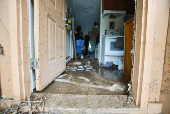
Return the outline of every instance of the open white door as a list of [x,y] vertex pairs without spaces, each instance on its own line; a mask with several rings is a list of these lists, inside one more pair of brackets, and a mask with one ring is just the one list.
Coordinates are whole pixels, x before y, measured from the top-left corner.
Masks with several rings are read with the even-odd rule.
[[36,90],[39,91],[43,90],[46,86],[50,84],[53,80],[65,70],[66,62],[66,28],[65,30],[66,1],[64,0],[35,0],[34,9],[34,24],[35,30],[34,28],[35,38],[35,56],[38,60],[38,69],[36,69]]

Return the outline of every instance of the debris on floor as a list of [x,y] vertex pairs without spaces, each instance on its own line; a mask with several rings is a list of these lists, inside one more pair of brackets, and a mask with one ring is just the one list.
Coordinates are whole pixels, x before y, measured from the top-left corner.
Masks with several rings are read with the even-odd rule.
[[107,62],[103,65],[99,66],[101,67],[105,67],[109,68],[113,66],[114,65],[112,61],[108,62],[110,61]]
[[95,69],[91,66],[67,66],[66,69],[66,71],[95,71]]
[[118,70],[118,66],[113,65],[111,68],[99,67],[99,63],[97,62],[93,62],[88,60],[90,59],[85,59],[77,61],[72,61],[67,64],[65,72],[56,78],[53,83],[50,84],[47,88],[42,91],[42,93],[64,94],[72,94],[89,95],[93,94],[94,95],[127,95],[127,91],[128,87],[127,82],[124,77],[124,73]]
[[[62,94],[44,94],[36,93],[31,97],[40,99],[44,96],[49,96],[47,100],[45,101],[44,110],[45,111],[55,111],[59,113],[59,114],[63,111],[70,110],[68,111],[73,111],[73,114],[78,113],[78,112],[81,114],[87,113],[87,111],[91,111],[94,112],[94,110],[98,112],[98,111],[105,110],[105,111],[110,110],[121,109],[119,110],[126,109],[137,110],[140,108],[133,103],[127,103],[128,96],[126,95],[80,95]],[[83,110],[80,112],[78,111]]]
[[69,62],[68,62],[67,66],[77,66],[83,64],[81,62],[73,61]]
[[[3,114],[26,114],[30,113],[29,114],[41,112],[44,112],[44,103],[48,98],[44,95],[40,97],[42,98],[38,97],[37,97],[33,99],[31,97],[31,100],[29,95],[27,99],[27,101],[22,101],[15,96],[14,97],[14,94],[12,98],[8,98],[0,99],[1,106],[0,113]],[[16,99],[13,98],[15,97]]]
[[113,65],[113,66],[109,68],[107,67],[99,67],[99,66],[98,62],[84,61],[72,61],[67,64],[65,72],[56,78],[52,84],[51,84],[45,89],[41,92],[37,93],[34,93],[28,101],[23,101],[18,104],[19,105],[13,106],[9,106],[3,111],[19,113],[23,112],[28,113],[28,112],[35,113],[59,113],[57,114],[64,113],[68,109],[73,111],[73,114],[74,114],[76,110],[79,110],[84,109],[79,113],[85,113],[90,110],[94,110],[99,111],[105,109],[105,110],[124,109],[138,109],[138,107],[134,104],[133,99],[132,97],[127,95],[128,88],[127,83],[127,82],[122,80],[124,75],[124,73],[118,70],[118,67]]
[[[5,99],[0,99],[0,102],[3,103],[4,107],[4,110],[0,109],[0,113],[5,114],[25,114],[47,113],[53,113],[62,114],[68,111],[69,111],[69,114],[82,113],[86,113],[90,111],[92,112],[97,111],[95,112],[100,112],[101,110],[105,110],[107,113],[107,110],[114,110],[121,109],[119,110],[126,109],[137,110],[140,108],[131,102],[127,103],[128,96],[126,95],[81,95],[61,94],[53,94],[39,93],[35,93],[26,101],[21,101],[20,99],[14,100],[13,98]],[[14,106],[14,103],[18,103],[16,104]]]
[[[60,76],[54,80],[57,82],[63,82],[67,83],[74,84],[82,86],[97,88],[106,89],[111,91],[120,92],[125,92],[123,93],[127,92],[128,87],[127,86],[127,85],[122,83],[110,81],[111,80],[107,80],[100,76],[96,73],[92,71],[88,72],[82,71],[83,72],[79,72],[81,74],[79,75],[72,75],[68,73],[66,76],[65,74],[62,76]],[[78,74],[78,71],[77,73]]]

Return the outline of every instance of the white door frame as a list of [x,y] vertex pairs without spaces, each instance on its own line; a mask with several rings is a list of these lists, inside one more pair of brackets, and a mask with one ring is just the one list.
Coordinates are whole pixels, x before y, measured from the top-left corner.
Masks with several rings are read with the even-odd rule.
[[[30,60],[33,58],[35,58],[35,50],[34,35],[34,5],[33,0],[29,0],[29,39],[30,53]],[[33,94],[33,91],[36,87],[36,80],[35,69],[32,68],[30,64],[30,68],[31,80],[31,91]]]

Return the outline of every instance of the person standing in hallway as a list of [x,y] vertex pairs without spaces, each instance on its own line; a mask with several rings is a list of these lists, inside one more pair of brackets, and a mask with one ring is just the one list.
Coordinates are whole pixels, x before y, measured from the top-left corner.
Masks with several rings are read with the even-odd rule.
[[85,55],[88,56],[89,54],[88,53],[88,49],[90,37],[90,33],[92,32],[88,31],[88,35],[85,36]]
[[90,40],[89,44],[90,46],[89,50],[90,54],[90,59],[95,59],[94,54],[95,54],[96,40],[99,35],[99,31],[98,30],[99,24],[95,22],[94,24],[94,28],[92,28]]
[[83,34],[81,30],[81,26],[78,26],[75,32],[75,41],[76,51],[78,59],[80,59],[82,54],[82,50],[81,50],[83,46],[84,43]]

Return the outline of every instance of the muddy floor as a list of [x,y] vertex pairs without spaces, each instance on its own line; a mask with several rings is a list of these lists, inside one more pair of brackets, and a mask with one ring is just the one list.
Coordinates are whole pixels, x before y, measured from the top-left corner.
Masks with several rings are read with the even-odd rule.
[[127,102],[127,95],[83,95],[59,94],[49,94],[43,93],[39,94],[35,93],[36,94],[33,94],[31,99],[34,101],[40,101],[45,98],[45,102],[43,106],[39,105],[41,107],[38,109],[42,110],[42,107],[45,112],[52,111],[56,111],[57,114],[65,114],[65,112],[63,113],[64,110],[70,114],[72,114],[71,111],[74,114],[87,114],[88,112],[89,111],[96,114],[103,111],[108,113],[102,113],[104,114],[108,114],[109,109],[110,111],[111,112],[117,109],[122,110],[129,110],[127,109],[134,110],[139,110],[139,107],[137,106],[132,102]]
[[[119,72],[116,68],[100,68],[97,61],[89,61],[89,59],[87,58],[85,59],[77,61],[82,63],[77,65],[77,66],[89,68],[87,71],[82,70],[78,71],[75,70],[76,65],[72,66],[67,66],[66,71],[52,82],[48,87],[44,89],[41,93],[63,94],[70,94],[89,95],[126,95],[127,93],[127,82],[124,78],[124,74]],[[90,67],[92,67],[91,71],[90,68]]]

